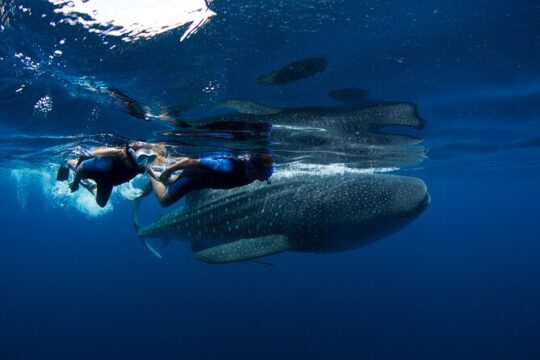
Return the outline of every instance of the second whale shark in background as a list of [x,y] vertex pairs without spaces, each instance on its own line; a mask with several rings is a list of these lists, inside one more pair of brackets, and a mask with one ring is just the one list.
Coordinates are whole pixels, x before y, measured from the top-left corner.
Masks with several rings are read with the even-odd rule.
[[313,174],[302,174],[282,172],[270,185],[255,183],[243,187],[227,190],[209,190],[189,194],[183,207],[160,218],[156,223],[140,228],[136,216],[138,205],[134,210],[134,220],[138,236],[159,256],[147,242],[146,238],[161,238],[165,244],[174,239],[190,243],[198,261],[217,264],[245,261],[286,251],[322,253],[349,250],[381,238],[398,230],[420,215],[431,201],[425,184],[422,180],[412,177],[376,174],[348,173],[323,175],[323,171]]
[[420,144],[422,139],[408,132],[401,131],[408,128],[423,129],[424,121],[420,116],[416,103],[384,101],[371,98],[366,90],[358,89],[341,89],[332,91],[328,94],[332,99],[339,102],[341,106],[312,106],[283,108],[271,107],[248,101],[233,100],[225,101],[220,105],[235,111],[230,113],[193,120],[178,119],[174,120],[176,128],[158,133],[158,140],[173,143],[178,142],[189,150],[205,145],[235,149],[244,150],[250,136],[256,146],[250,151],[261,151],[271,142],[274,154],[280,163],[300,160],[309,161],[313,163],[333,163],[337,162],[350,163],[359,162],[358,166],[363,167],[369,161],[371,167],[397,167],[417,164],[424,159],[424,150],[422,146],[411,146]]

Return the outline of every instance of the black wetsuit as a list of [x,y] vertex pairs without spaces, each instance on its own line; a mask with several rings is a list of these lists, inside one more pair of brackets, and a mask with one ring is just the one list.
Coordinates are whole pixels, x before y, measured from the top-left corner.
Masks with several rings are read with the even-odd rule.
[[176,181],[167,188],[167,203],[171,204],[177,201],[190,192],[205,189],[229,189],[249,184],[258,178],[253,174],[248,165],[249,160],[233,158],[202,158],[200,162],[200,167],[184,169]]
[[138,175],[144,173],[144,168],[139,167],[127,149],[125,149],[131,166],[126,165],[126,160],[122,157],[97,156],[82,161],[78,167],[78,171],[80,179],[90,179],[95,181],[97,185],[96,203],[103,208],[107,203],[112,192],[113,187],[125,183],[129,181]]

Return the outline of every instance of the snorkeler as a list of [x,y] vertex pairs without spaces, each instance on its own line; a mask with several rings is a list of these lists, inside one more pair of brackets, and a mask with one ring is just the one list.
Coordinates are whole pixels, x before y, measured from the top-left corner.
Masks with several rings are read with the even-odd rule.
[[[90,192],[95,196],[97,204],[101,207],[105,207],[110,197],[113,187],[128,182],[139,174],[143,174],[146,167],[156,160],[158,156],[152,149],[152,145],[140,143],[136,143],[122,148],[112,148],[104,147],[93,150],[90,156],[83,156],[77,160],[73,159],[68,160],[66,165],[61,166],[56,177],[58,181],[67,181],[69,176],[69,168],[74,172],[74,178],[70,186],[72,192],[77,191],[80,183]],[[93,180],[95,184],[87,180],[89,179]]]
[[[199,159],[186,157],[178,158],[176,162],[160,174],[155,172],[149,167],[147,168],[153,189],[161,205],[165,207],[170,206],[190,192],[205,189],[229,189],[249,184],[256,180],[263,181],[268,181],[274,170],[273,161],[271,154],[255,154],[247,159],[243,159],[231,157],[203,157]],[[183,170],[181,174],[176,176],[171,176],[176,170]]]

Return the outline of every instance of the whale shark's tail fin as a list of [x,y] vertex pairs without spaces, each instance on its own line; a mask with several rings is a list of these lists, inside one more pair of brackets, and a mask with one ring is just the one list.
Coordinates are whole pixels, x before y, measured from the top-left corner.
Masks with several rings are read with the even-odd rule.
[[196,253],[196,258],[201,261],[213,264],[222,264],[243,261],[274,254],[285,251],[292,250],[286,236],[282,235],[271,235],[255,238],[241,239],[236,241],[202,250]]
[[[141,227],[138,215],[139,211],[140,202],[142,198],[139,198],[134,201],[134,203],[132,211],[132,220],[135,231],[138,232]],[[144,238],[139,236],[139,239],[143,245],[144,246],[152,253],[159,258],[162,258],[161,254],[154,248],[148,243],[147,239]]]

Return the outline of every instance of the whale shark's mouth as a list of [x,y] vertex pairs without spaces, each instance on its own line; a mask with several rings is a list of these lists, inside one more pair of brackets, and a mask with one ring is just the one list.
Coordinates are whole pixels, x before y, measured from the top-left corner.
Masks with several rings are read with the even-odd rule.
[[424,205],[423,209],[427,208],[430,205],[431,201],[431,197],[429,193],[426,193],[426,197],[425,195],[423,202],[422,203],[423,207]]
[[431,202],[431,197],[429,193],[426,193],[426,194],[422,200],[418,205],[409,215],[409,217],[416,217],[425,211],[430,204]]
[[421,214],[427,209],[431,202],[431,198],[430,194],[426,192],[425,196],[423,198],[418,204],[418,205],[411,209],[411,211],[407,214],[404,217],[408,219],[415,218]]
[[414,218],[416,217],[425,211],[430,204],[431,202],[431,197],[429,193],[426,188],[426,192],[423,198],[418,203],[415,207],[411,209],[411,211],[405,216],[409,218]]

